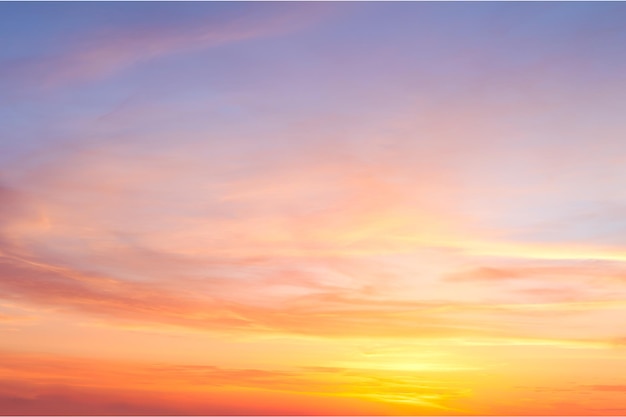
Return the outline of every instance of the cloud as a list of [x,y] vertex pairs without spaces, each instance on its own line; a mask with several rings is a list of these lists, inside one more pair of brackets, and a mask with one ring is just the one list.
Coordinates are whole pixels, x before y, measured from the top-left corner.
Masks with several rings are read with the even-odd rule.
[[109,77],[138,65],[173,54],[201,50],[235,42],[278,35],[302,29],[322,19],[333,8],[316,5],[300,5],[296,8],[289,5],[272,5],[261,9],[253,4],[241,5],[236,12],[222,12],[218,18],[201,4],[182,5],[195,12],[183,19],[174,12],[168,21],[148,20],[127,24],[96,25],[93,29],[74,35],[74,39],[63,43],[64,49],[46,56],[38,56],[0,63],[0,73],[5,80],[12,80],[10,87],[27,90],[36,87],[47,88],[79,84]]
[[[86,415],[127,412],[131,414],[138,412],[160,415],[177,411],[180,415],[195,414],[215,414],[252,413],[256,415],[274,412],[280,414],[315,414],[333,409],[351,414],[362,412],[368,407],[382,411],[398,404],[404,404],[406,410],[455,410],[443,404],[468,394],[463,388],[430,383],[417,373],[376,371],[344,368],[297,368],[286,370],[248,369],[229,369],[206,365],[143,364],[10,352],[4,351],[0,363],[4,375],[0,383],[0,404],[17,414],[29,414],[38,409],[40,414],[77,414],[81,412]],[[241,406],[239,401],[232,401],[242,396],[256,399],[254,406]],[[313,402],[321,400],[327,405],[315,406]],[[272,401],[282,397],[282,402]]]
[[527,265],[515,265],[516,262],[510,262],[513,266],[493,267],[481,267],[451,275],[447,279],[451,281],[488,281],[492,282],[503,281],[519,281],[535,279],[539,279],[545,281],[578,278],[587,278],[592,279],[602,277],[619,277],[626,275],[626,271],[620,262],[600,261],[590,261],[582,259],[583,260],[561,261],[546,262],[534,264],[527,262],[523,262]]
[[465,269],[442,277],[444,282],[465,287],[474,286],[496,289],[501,293],[508,294],[508,299],[522,303],[535,302],[539,304],[564,302],[565,304],[579,302],[601,303],[605,302],[610,303],[621,300],[626,294],[624,283],[626,272],[622,261],[594,261],[585,259],[557,260],[544,260],[504,258],[491,260],[491,265]]
[[586,388],[590,389],[594,391],[611,392],[626,392],[626,385],[587,385],[583,387]]
[[304,297],[296,296],[285,302],[281,308],[259,305],[250,305],[207,296],[202,297],[192,296],[193,290],[180,291],[150,283],[129,282],[117,279],[28,263],[16,264],[5,259],[0,266],[0,288],[4,289],[6,299],[28,304],[32,303],[54,307],[60,310],[78,311],[120,322],[150,323],[225,332],[279,333],[337,336],[378,336],[387,337],[432,335],[467,332],[463,327],[441,322],[431,317],[428,322],[421,324],[415,321],[420,314],[413,311],[415,305],[399,306],[392,302],[379,304],[383,309],[376,306],[376,302],[351,300],[339,294]]
[[458,273],[447,278],[451,281],[463,281],[474,280],[497,281],[523,278],[527,275],[522,274],[522,272],[518,270],[487,267],[481,267],[468,272]]
[[[317,293],[306,293],[321,288],[305,286],[304,292],[279,292],[276,301],[265,302],[262,298],[272,291],[272,285],[262,280],[233,285],[232,292],[244,285],[250,296],[234,300],[216,293],[200,294],[191,287],[179,288],[151,282],[133,282],[77,271],[24,262],[18,264],[5,258],[0,267],[0,288],[4,290],[4,298],[23,305],[37,305],[50,307],[57,311],[82,315],[82,321],[102,321],[121,328],[134,327],[159,330],[175,329],[254,337],[267,335],[297,337],[372,339],[410,339],[425,344],[437,344],[449,346],[524,346],[529,345],[587,349],[607,349],[614,345],[614,337],[577,337],[570,334],[548,337],[528,326],[528,318],[518,324],[511,317],[529,317],[535,322],[558,321],[565,314],[624,309],[624,302],[589,302],[510,304],[386,300],[367,293],[358,294],[345,289],[328,287]],[[219,282],[213,287],[219,289]]]

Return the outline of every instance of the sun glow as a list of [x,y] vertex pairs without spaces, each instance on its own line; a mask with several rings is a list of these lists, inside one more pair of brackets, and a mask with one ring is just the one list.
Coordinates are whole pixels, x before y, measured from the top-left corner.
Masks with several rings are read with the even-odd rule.
[[626,5],[618,2],[451,2],[0,2],[0,116],[0,335],[0,415],[626,415],[625,391],[626,251],[624,138]]

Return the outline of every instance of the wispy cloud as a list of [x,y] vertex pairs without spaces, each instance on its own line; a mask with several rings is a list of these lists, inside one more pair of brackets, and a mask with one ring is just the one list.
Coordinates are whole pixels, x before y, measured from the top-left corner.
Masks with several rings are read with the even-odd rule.
[[[148,410],[161,414],[174,410],[194,414],[202,413],[211,414],[217,409],[227,414],[250,410],[221,402],[214,404],[200,400],[202,395],[211,399],[220,393],[230,396],[233,389],[244,389],[260,401],[261,409],[282,414],[297,411],[308,415],[313,410],[324,410],[324,407],[305,410],[313,404],[308,400],[300,404],[295,403],[307,397],[321,399],[341,408],[342,399],[346,397],[360,398],[363,403],[347,401],[343,408],[349,415],[369,407],[381,410],[391,410],[394,404],[404,404],[407,410],[431,410],[437,414],[437,410],[456,411],[442,404],[467,394],[466,390],[459,386],[448,387],[426,381],[414,372],[391,373],[384,371],[371,372],[347,368],[305,368],[285,370],[250,369],[231,369],[202,365],[133,364],[129,363],[3,352],[3,359],[0,363],[4,375],[0,385],[0,402],[16,413],[25,413],[39,405],[51,410],[82,410],[87,414],[113,410],[117,413],[123,410],[144,412]],[[282,394],[287,402],[280,406],[268,407],[270,401]],[[152,406],[147,406],[155,394],[162,398]],[[115,407],[109,409],[103,400],[116,403]],[[18,395],[11,391],[11,387],[21,387]],[[89,393],[87,398],[79,399],[82,391]],[[188,402],[186,407],[180,400],[186,397]],[[172,392],[172,382],[177,388]],[[66,400],[65,407],[60,406]]]
[[278,35],[302,29],[322,19],[333,8],[324,6],[291,7],[287,5],[275,5],[265,8],[260,8],[253,4],[244,5],[235,13],[224,12],[222,18],[216,18],[200,4],[190,4],[181,6],[197,10],[195,18],[181,24],[172,24],[171,20],[167,22],[155,22],[138,26],[126,25],[101,25],[76,36],[73,40],[64,44],[65,48],[49,55],[14,60],[0,63],[0,73],[6,79],[11,80],[13,88],[28,90],[34,87],[46,88],[80,84],[105,78],[140,64],[170,55],[209,48],[240,41]]

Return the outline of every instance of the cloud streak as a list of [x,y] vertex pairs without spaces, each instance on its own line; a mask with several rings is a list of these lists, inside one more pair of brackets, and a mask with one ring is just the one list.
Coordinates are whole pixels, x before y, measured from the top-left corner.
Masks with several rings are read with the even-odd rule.
[[170,22],[156,22],[139,26],[111,26],[97,27],[78,36],[61,51],[50,55],[1,63],[0,72],[4,77],[27,88],[38,87],[46,89],[68,86],[101,80],[133,67],[167,56],[201,50],[241,41],[285,34],[308,26],[323,18],[329,11],[329,7],[315,6],[296,8],[278,4],[267,8],[259,8],[252,4],[246,6],[247,11],[227,12],[220,18],[207,13],[206,7],[191,4],[182,7],[195,11],[196,17],[187,25],[177,25]]
[[[3,360],[0,364],[4,374],[0,386],[0,402],[14,412],[30,414],[41,403],[55,412],[63,410],[72,415],[80,410],[88,414],[104,409],[117,413],[127,409],[132,414],[149,410],[160,415],[175,411],[193,414],[213,414],[218,410],[227,415],[251,409],[241,408],[223,402],[216,405],[202,404],[201,396],[231,395],[233,389],[246,389],[251,396],[260,400],[263,414],[272,411],[282,414],[297,410],[306,414],[315,414],[315,410],[324,410],[324,405],[304,411],[313,404],[307,400],[298,406],[290,396],[311,396],[311,401],[320,397],[335,405],[340,405],[344,396],[362,398],[361,403],[346,401],[344,413],[351,414],[368,408],[392,410],[395,403],[407,403],[406,410],[432,410],[438,415],[442,410],[455,411],[440,403],[465,395],[464,390],[431,384],[416,374],[408,372],[392,377],[388,372],[380,371],[376,374],[345,368],[307,368],[287,370],[230,369],[201,365],[183,365],[135,364],[108,362],[95,362],[91,360],[3,352]],[[282,406],[269,406],[269,401],[282,395],[289,402]],[[19,392],[30,391],[29,395],[11,397],[11,387],[24,386]],[[169,392],[151,407],[147,404],[156,395],[161,396],[163,392]],[[172,382],[179,388],[171,392]],[[89,394],[80,399],[81,391]],[[181,402],[187,397],[187,407]],[[109,406],[101,403],[108,400]],[[164,387],[163,381],[169,381]]]

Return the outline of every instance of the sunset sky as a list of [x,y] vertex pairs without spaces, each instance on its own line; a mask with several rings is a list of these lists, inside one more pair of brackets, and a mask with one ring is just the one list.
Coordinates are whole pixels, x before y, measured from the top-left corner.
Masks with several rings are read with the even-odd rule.
[[184,2],[0,2],[0,415],[626,415],[626,4],[622,2]]

